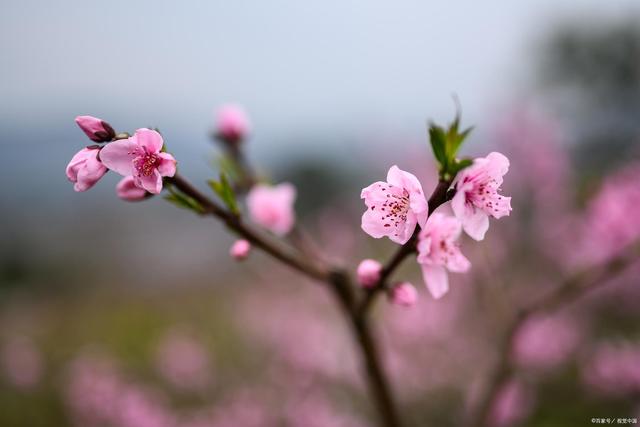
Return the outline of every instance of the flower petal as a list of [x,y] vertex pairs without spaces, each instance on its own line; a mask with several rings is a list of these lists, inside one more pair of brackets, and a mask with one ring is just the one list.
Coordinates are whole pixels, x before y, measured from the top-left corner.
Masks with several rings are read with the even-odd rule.
[[160,161],[157,169],[161,176],[165,176],[172,177],[175,175],[176,169],[176,161],[174,157],[168,153],[162,152],[158,154]]
[[383,223],[380,219],[379,213],[371,210],[372,209],[367,209],[362,217],[361,224],[361,228],[368,234],[372,237],[376,238],[380,238],[386,236],[389,232],[389,227],[384,227]]
[[423,278],[428,289],[434,298],[438,299],[448,292],[449,288],[447,272],[443,266],[430,265],[426,264],[421,264]]
[[115,141],[107,144],[100,152],[100,159],[107,168],[123,176],[134,175],[135,169],[133,165],[133,160],[137,155],[139,148],[134,137],[125,139]]
[[154,169],[151,175],[147,176],[142,175],[140,176],[135,176],[136,182],[135,184],[153,194],[159,194],[162,189],[162,178],[159,172]]
[[159,153],[163,146],[163,138],[157,131],[145,128],[136,129],[135,136],[137,139],[138,144],[142,147],[149,153]]

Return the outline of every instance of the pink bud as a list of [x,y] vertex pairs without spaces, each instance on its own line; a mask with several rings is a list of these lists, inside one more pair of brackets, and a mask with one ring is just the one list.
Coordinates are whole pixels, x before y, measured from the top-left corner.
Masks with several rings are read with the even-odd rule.
[[96,145],[92,147],[87,147],[81,150],[73,156],[66,169],[66,174],[69,181],[75,183],[74,190],[78,192],[82,192],[91,188],[107,171],[107,169],[98,158],[99,149]]
[[116,193],[118,197],[126,201],[134,202],[136,201],[140,201],[146,198],[148,194],[143,188],[136,186],[134,176],[128,176],[119,181],[116,187]]
[[230,255],[235,259],[239,261],[243,260],[247,258],[251,249],[251,245],[249,241],[243,239],[235,241],[230,250]]
[[78,125],[91,140],[98,143],[112,141],[116,135],[114,129],[106,122],[98,118],[90,116],[78,116],[75,120]]
[[249,121],[243,109],[234,105],[226,105],[218,110],[216,117],[216,133],[218,137],[225,142],[232,143],[237,143],[243,140],[249,132]]
[[357,278],[358,282],[361,286],[365,288],[369,288],[375,285],[380,278],[382,269],[382,265],[378,261],[371,259],[364,259],[359,265],[357,269]]
[[396,285],[391,289],[390,294],[390,299],[392,303],[398,305],[406,307],[410,307],[414,305],[417,301],[417,292],[415,288],[411,283],[407,282],[401,282]]

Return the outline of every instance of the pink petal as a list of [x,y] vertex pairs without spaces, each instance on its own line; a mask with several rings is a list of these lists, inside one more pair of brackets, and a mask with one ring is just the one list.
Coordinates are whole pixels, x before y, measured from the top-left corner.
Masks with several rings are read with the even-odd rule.
[[135,178],[132,176],[128,176],[121,179],[121,181],[117,184],[116,189],[116,193],[118,197],[124,200],[129,201],[138,201],[142,200],[146,198],[146,191],[135,184]]
[[487,173],[491,178],[496,180],[500,186],[503,181],[503,176],[508,172],[510,164],[508,158],[502,154],[498,152],[491,152],[486,158],[486,169]]
[[165,176],[172,177],[175,175],[176,169],[176,161],[174,157],[169,153],[161,152],[159,156],[161,160],[158,167],[158,170],[161,176]]
[[361,228],[368,234],[372,237],[376,238],[380,238],[386,236],[389,232],[389,227],[384,227],[383,223],[380,219],[380,214],[368,208],[362,216],[361,224]]
[[477,241],[483,240],[487,231],[489,227],[489,218],[487,214],[481,210],[474,208],[470,214],[465,214],[462,220],[462,225],[465,232],[472,238]]
[[438,299],[448,292],[449,286],[447,273],[444,266],[438,266],[425,264],[421,264],[423,278],[428,289],[434,298]]
[[109,143],[100,151],[100,158],[103,164],[109,169],[123,176],[135,175],[135,169],[133,165],[133,160],[137,155],[139,148],[133,136],[132,138],[119,140]]
[[489,219],[487,214],[481,210],[466,202],[466,195],[464,191],[458,191],[451,201],[451,207],[456,217],[462,222],[462,226],[464,230],[469,236],[478,241],[483,240],[485,234],[489,227]]
[[163,138],[157,131],[145,128],[140,129],[136,130],[135,135],[138,144],[145,149],[149,153],[158,153],[162,149],[163,143]]
[[463,255],[459,249],[458,249],[450,256],[446,265],[447,269],[452,272],[462,273],[466,272],[470,269],[471,265],[470,261]]
[[[409,211],[407,215],[406,223],[398,225],[400,226],[394,230],[395,232],[388,234],[389,238],[394,242],[402,245],[406,243],[411,237],[415,229],[417,222],[417,217],[413,212]],[[389,228],[386,229],[389,230]]]
[[142,176],[135,176],[136,181],[136,185],[137,185],[143,188],[147,191],[153,194],[159,194],[162,189],[162,178],[160,174],[157,170],[153,170],[152,174],[148,176],[140,175]]

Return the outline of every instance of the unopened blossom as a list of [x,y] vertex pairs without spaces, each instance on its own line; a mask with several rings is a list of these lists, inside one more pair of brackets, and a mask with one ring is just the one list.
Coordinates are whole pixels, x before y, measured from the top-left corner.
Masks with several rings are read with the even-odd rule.
[[116,135],[114,129],[106,122],[98,118],[90,116],[79,116],[74,119],[76,123],[81,129],[92,141],[100,143],[110,141],[115,138]]
[[462,231],[462,225],[457,218],[439,213],[434,213],[429,218],[426,224],[420,233],[417,247],[418,251],[417,261],[421,266],[424,280],[433,297],[437,299],[443,296],[449,289],[447,271],[464,273],[470,268],[471,264],[461,252],[457,241]]
[[420,183],[416,177],[410,173],[403,171],[394,165],[389,170],[387,176],[387,182],[378,181],[363,189],[360,196],[365,202],[367,209],[362,217],[361,227],[366,233],[375,238],[380,238],[386,236],[396,243],[403,244],[409,240],[418,224],[423,227],[428,215],[428,205]]
[[243,260],[247,258],[251,249],[251,245],[250,242],[244,239],[241,239],[234,242],[230,249],[230,253],[231,257],[237,260]]
[[291,184],[287,183],[283,183],[276,186],[271,186],[263,184],[258,184],[252,187],[247,197],[247,205],[250,216],[253,221],[278,235],[285,235],[291,230],[295,222],[295,213],[293,207],[296,196],[296,188]]
[[106,166],[100,161],[99,156],[100,150],[98,146],[93,146],[84,148],[75,154],[67,166],[66,171],[67,178],[74,183],[74,190],[78,192],[82,192],[87,190],[94,186],[97,182],[108,170]]
[[456,217],[461,220],[464,230],[469,236],[478,241],[483,239],[489,227],[489,215],[497,219],[510,214],[511,208],[511,198],[497,194],[503,182],[503,177],[509,169],[509,160],[499,152],[492,152],[487,157],[475,159],[472,165],[462,170],[456,178],[455,183],[456,193],[451,202],[451,206]]
[[393,304],[406,307],[410,307],[415,305],[417,301],[418,296],[416,288],[412,284],[408,282],[402,282],[395,285],[390,291],[390,299]]
[[357,270],[357,281],[362,287],[369,288],[373,286],[377,283],[381,276],[382,269],[382,265],[378,261],[371,259],[365,259],[358,265]]
[[116,192],[118,197],[126,201],[130,201],[132,202],[144,200],[147,196],[148,192],[144,189],[139,187],[135,184],[135,180],[133,176],[129,176],[122,178],[116,187]]
[[134,135],[126,139],[118,140],[110,143],[101,150],[100,158],[108,168],[124,176],[133,176],[135,185],[153,194],[158,194],[162,189],[162,177],[173,177],[176,171],[176,161],[172,155],[161,151],[164,143],[161,135],[156,131],[144,128],[137,130]]
[[234,105],[226,105],[219,109],[216,115],[216,136],[225,142],[234,143],[242,141],[248,133],[250,128],[249,120],[243,109]]

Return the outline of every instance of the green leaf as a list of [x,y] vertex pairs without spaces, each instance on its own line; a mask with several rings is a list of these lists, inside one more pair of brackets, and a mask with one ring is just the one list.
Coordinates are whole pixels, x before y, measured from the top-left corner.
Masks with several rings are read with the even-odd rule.
[[206,181],[211,188],[218,196],[233,214],[238,215],[240,211],[236,200],[235,193],[226,176],[226,174],[222,173],[220,175],[220,181],[210,180]]
[[178,207],[185,209],[190,210],[198,214],[201,214],[205,212],[205,210],[196,200],[191,197],[175,191],[175,190],[170,187],[166,187],[169,189],[170,194],[164,196],[165,200],[166,200]]
[[440,127],[432,123],[429,127],[429,133],[430,141],[433,152],[436,159],[440,165],[440,170],[445,170],[447,165],[446,144],[446,138],[444,130]]

